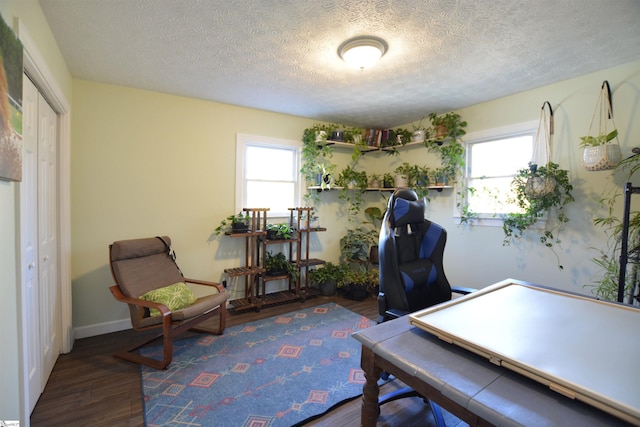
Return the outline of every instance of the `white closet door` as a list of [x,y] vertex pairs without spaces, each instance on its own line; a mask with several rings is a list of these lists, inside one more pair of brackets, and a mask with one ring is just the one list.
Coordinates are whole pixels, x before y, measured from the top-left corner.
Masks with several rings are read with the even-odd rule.
[[25,404],[31,414],[45,386],[60,352],[61,339],[60,308],[60,290],[57,267],[57,174],[57,143],[58,135],[57,116],[30,80],[24,75],[23,82],[23,180],[20,184],[20,222],[22,267],[21,312],[22,324],[25,386],[24,393]]
[[37,153],[38,135],[38,90],[28,78],[24,76],[23,83],[23,180],[19,186],[20,196],[20,212],[22,259],[22,285],[21,296],[22,306],[23,344],[25,388],[25,406],[32,412],[44,387],[41,365],[40,338],[39,293],[38,280],[39,276],[38,269],[39,264],[38,247],[37,173],[38,167]]
[[43,384],[45,384],[57,359],[60,352],[60,318],[59,314],[60,300],[60,292],[57,268],[57,170],[57,115],[43,97],[39,94],[38,111],[39,118],[38,137],[38,237],[39,243],[38,248],[40,264],[39,269],[39,281],[40,325],[43,378]]

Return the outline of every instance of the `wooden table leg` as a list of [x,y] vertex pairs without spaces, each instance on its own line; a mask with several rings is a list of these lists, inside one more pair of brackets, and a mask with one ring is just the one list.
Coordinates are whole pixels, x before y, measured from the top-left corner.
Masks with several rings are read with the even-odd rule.
[[378,380],[382,372],[380,368],[375,365],[375,355],[371,349],[363,346],[361,354],[361,368],[363,369],[366,381],[363,387],[363,391],[361,417],[361,427],[375,427],[377,423],[377,419],[379,414],[379,407],[378,403],[379,391]]

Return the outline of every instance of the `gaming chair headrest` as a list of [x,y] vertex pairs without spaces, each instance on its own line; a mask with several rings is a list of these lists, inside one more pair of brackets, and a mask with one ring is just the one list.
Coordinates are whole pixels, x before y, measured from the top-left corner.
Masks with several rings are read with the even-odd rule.
[[402,189],[396,191],[390,200],[390,204],[389,209],[391,213],[390,218],[390,223],[391,227],[396,228],[405,226],[408,224],[423,223],[426,206],[424,199],[419,200],[414,190],[408,189]]

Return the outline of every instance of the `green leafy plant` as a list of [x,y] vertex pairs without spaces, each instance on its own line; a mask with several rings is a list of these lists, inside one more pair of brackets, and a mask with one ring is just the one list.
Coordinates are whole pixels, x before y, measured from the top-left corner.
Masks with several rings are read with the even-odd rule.
[[467,125],[467,122],[463,120],[459,114],[452,112],[440,115],[431,112],[428,116],[431,122],[432,127],[430,134],[437,140],[443,140],[447,139],[456,140],[466,134],[465,129]]
[[412,132],[406,129],[402,128],[397,128],[395,129],[389,129],[389,135],[385,147],[385,151],[389,154],[399,154],[397,147],[402,146],[406,144],[411,141],[412,136]]
[[392,174],[390,173],[384,173],[383,176],[383,183],[385,188],[392,188],[394,184],[394,179]]
[[335,264],[331,262],[326,262],[325,264],[317,268],[313,269],[309,271],[309,279],[311,283],[316,284],[320,284],[324,282],[328,282],[332,281],[338,284],[343,282],[345,274],[345,266],[339,264]]
[[394,171],[397,174],[399,174],[407,176],[408,178],[414,175],[414,166],[407,162],[403,162],[402,164],[397,167]]
[[373,173],[368,175],[368,186],[372,188],[378,188],[382,186],[383,185],[382,176],[381,174]]
[[230,215],[222,220],[218,226],[210,236],[208,241],[211,241],[221,234],[231,231],[234,225],[238,225],[243,224],[248,227],[250,221],[250,217],[248,213],[242,211],[236,214]]
[[363,227],[359,227],[354,229],[348,229],[345,235],[340,240],[341,258],[343,262],[367,262],[369,258],[369,252],[370,246],[377,243],[377,233],[373,230],[368,230]]
[[266,275],[277,275],[281,273],[288,274],[291,278],[296,279],[299,273],[298,269],[295,264],[289,261],[286,257],[284,253],[280,252],[274,255],[273,255],[271,251],[266,252],[265,265]]
[[373,228],[374,231],[379,231],[381,226],[382,221],[384,217],[384,213],[386,212],[386,208],[383,212],[379,207],[372,206],[365,209],[365,217],[369,220],[364,222],[364,224],[370,224]]
[[603,145],[609,142],[614,139],[618,135],[618,131],[614,129],[614,130],[607,134],[600,134],[596,136],[584,136],[580,137],[581,142],[580,143],[580,147],[596,146]]
[[354,222],[360,211],[364,198],[364,194],[368,185],[367,175],[365,171],[356,171],[353,164],[350,164],[341,171],[336,183],[341,187],[339,198],[344,201],[347,212],[347,220],[350,224]]
[[[575,200],[571,193],[574,187],[570,184],[567,171],[559,168],[558,164],[550,162],[546,165],[539,167],[530,167],[519,170],[512,182],[511,187],[514,194],[509,201],[515,203],[520,212],[503,215],[503,229],[505,236],[502,245],[508,245],[513,241],[522,237],[524,233],[545,218],[550,219],[549,214],[555,214],[556,225],[552,228],[548,227],[551,221],[547,221],[547,226],[539,236],[540,242],[553,251],[557,258],[557,254],[553,250],[553,246],[561,243],[558,237],[558,231],[570,220],[564,210],[565,206]],[[534,178],[551,179],[556,183],[551,191],[539,194],[533,195],[530,190],[529,180]],[[563,270],[563,266],[558,264],[559,268]]]
[[271,239],[291,239],[295,230],[287,223],[282,223],[280,224],[267,224],[266,228],[267,233],[267,237]]
[[342,286],[346,285],[359,287],[363,288],[367,292],[371,292],[379,288],[379,269],[346,269],[343,281]]
[[[594,218],[593,222],[595,226],[601,228],[606,236],[606,246],[594,248],[599,254],[591,260],[601,269],[601,276],[591,283],[586,285],[596,297],[612,301],[617,301],[620,272],[620,263],[623,226],[623,221],[618,212],[620,208],[620,198],[624,197],[623,190],[617,186],[614,191],[606,190],[598,201],[600,207],[604,209],[607,214]],[[630,211],[629,220],[628,237],[630,256],[640,261],[640,211]],[[640,168],[640,156],[637,149],[633,149],[635,154],[621,161],[615,168],[617,172],[626,171],[627,174],[624,181],[631,182],[634,175]],[[630,270],[625,273],[624,296],[625,302],[635,290],[637,278],[640,274],[640,264],[631,261],[626,267]]]
[[[305,180],[312,185],[319,185],[321,189],[330,188],[331,178],[336,166],[331,162],[333,155],[333,150],[331,146],[326,144],[326,137],[334,130],[338,128],[338,125],[327,125],[317,124],[312,127],[304,130],[302,139],[303,145],[301,154],[302,164],[300,171]],[[319,199],[318,193],[314,190],[305,194],[305,199],[311,204],[315,204]]]

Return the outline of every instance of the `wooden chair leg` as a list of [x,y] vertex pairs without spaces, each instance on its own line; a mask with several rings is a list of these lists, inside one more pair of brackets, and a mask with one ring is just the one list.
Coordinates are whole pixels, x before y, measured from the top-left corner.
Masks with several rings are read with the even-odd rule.
[[[172,362],[172,349],[173,345],[171,337],[167,337],[162,333],[157,333],[151,338],[145,340],[118,352],[114,353],[114,357],[116,357],[131,362],[151,367],[155,369],[164,369]],[[160,360],[140,355],[137,350],[159,338],[162,338],[163,344],[163,358]]]

